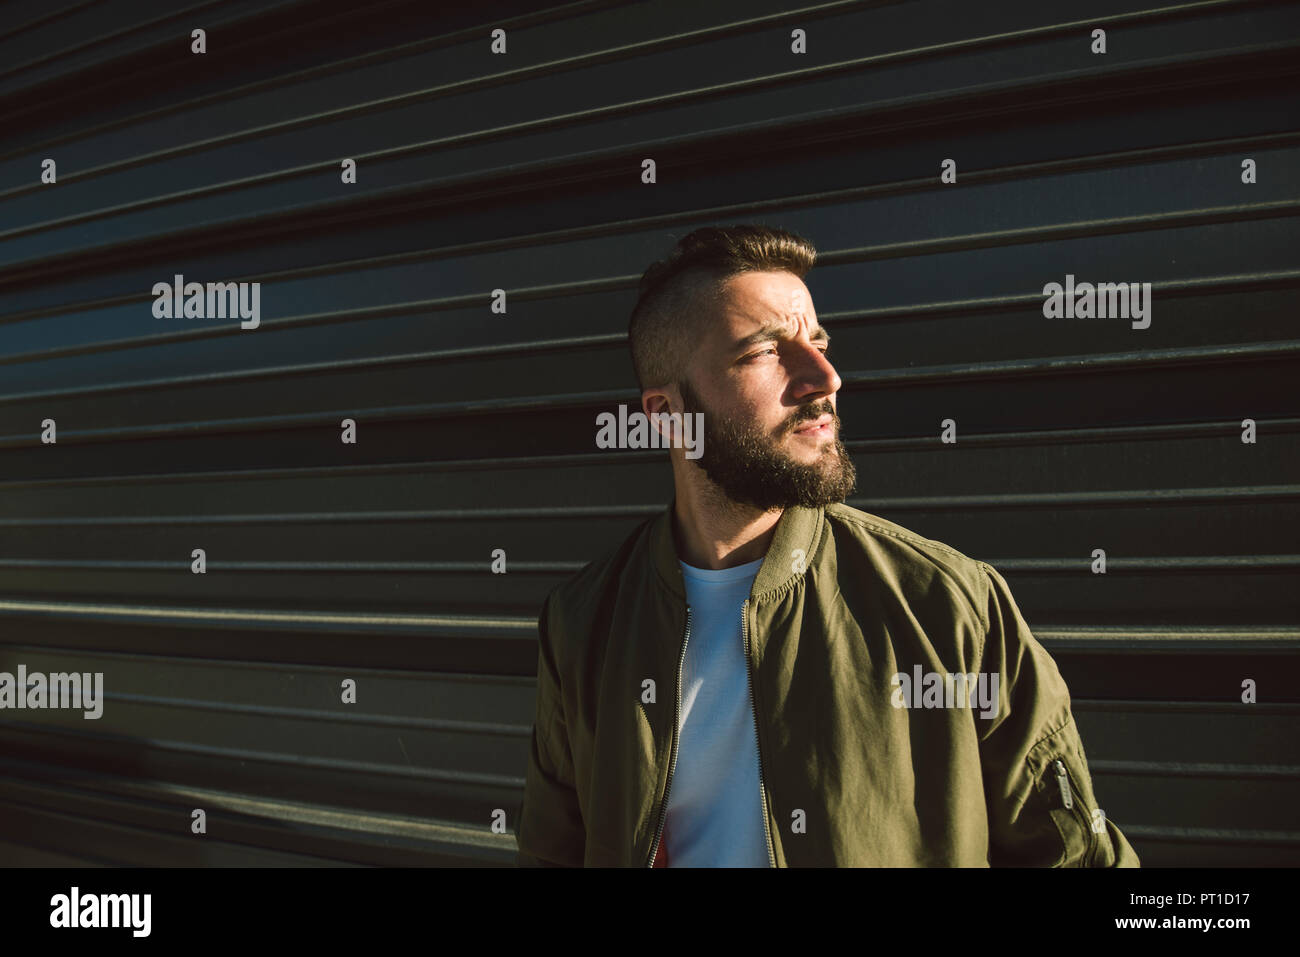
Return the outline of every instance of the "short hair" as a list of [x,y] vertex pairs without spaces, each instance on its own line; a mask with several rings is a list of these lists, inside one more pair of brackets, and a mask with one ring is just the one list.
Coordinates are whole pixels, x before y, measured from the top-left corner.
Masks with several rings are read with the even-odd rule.
[[640,388],[676,384],[682,380],[702,324],[711,320],[724,280],[748,271],[787,270],[802,279],[815,263],[816,249],[810,241],[787,230],[750,224],[725,227],[703,227],[683,237],[665,259],[651,264],[641,277],[638,300],[630,316],[628,335],[635,374]]

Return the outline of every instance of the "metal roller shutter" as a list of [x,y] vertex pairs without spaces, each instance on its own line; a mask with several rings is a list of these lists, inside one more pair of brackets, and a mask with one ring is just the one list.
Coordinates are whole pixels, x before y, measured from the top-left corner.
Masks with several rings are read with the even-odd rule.
[[[1067,678],[1100,797],[1147,864],[1296,864],[1300,859],[1298,604],[1300,296],[1300,4],[1090,2],[1084,14],[1041,3],[842,2],[791,9],[773,2],[488,4],[453,13],[422,3],[64,2],[36,11],[20,1],[0,9],[0,672],[103,672],[104,716],[57,710],[0,711],[0,864],[502,864],[511,862],[533,706],[537,611],[546,592],[667,503],[672,477],[662,453],[595,449],[595,414],[637,400],[624,331],[641,270],[697,225],[761,221],[808,235],[822,252],[807,282],[835,340],[845,438],[859,466],[857,505],[996,565]],[[1069,274],[1081,281],[1151,282],[1153,322],[1044,318],[1042,287]],[[259,320],[154,317],[153,286],[184,281],[260,283]],[[1242,680],[1258,681],[1258,704],[1241,703]],[[207,834],[191,834],[193,809],[207,811]],[[940,442],[941,420],[956,421],[957,443]],[[507,54],[490,52],[494,28],[506,30]],[[1091,53],[1093,29],[1107,30],[1107,52]],[[191,53],[193,29],[206,30],[207,53]],[[1090,571],[1095,548],[1106,549],[1107,574]],[[341,182],[342,159],[357,161],[356,183]],[[341,442],[341,420],[355,419],[357,442]],[[806,30],[807,53],[791,52],[793,29]],[[657,182],[641,182],[642,159],[655,159]],[[206,550],[206,574],[190,572],[195,548]]]

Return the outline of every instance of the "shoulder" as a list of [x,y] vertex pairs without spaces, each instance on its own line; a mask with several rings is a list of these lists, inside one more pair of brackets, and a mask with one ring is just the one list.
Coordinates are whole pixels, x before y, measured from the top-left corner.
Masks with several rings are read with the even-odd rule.
[[616,545],[607,549],[551,590],[543,603],[544,624],[553,642],[564,640],[567,644],[598,631],[594,625],[610,616],[622,584],[650,571],[650,530],[657,516],[652,516],[639,524]]
[[984,624],[989,590],[989,566],[944,543],[928,538],[890,521],[838,502],[825,508],[828,529],[835,542],[836,562],[841,576],[857,567],[870,566],[873,573],[891,583],[909,603],[942,591],[965,606]]

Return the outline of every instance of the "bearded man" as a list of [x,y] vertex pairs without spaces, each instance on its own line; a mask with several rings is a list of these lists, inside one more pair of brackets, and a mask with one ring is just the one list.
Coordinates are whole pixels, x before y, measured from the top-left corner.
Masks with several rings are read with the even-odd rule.
[[520,864],[563,866],[1139,866],[1136,853],[1096,800],[1068,691],[1053,660],[1031,633],[1002,576],[989,565],[843,502],[856,486],[855,466],[841,440],[837,396],[841,386],[804,277],[814,264],[816,249],[803,237],[761,225],[696,229],[643,275],[628,333],[645,416],[660,429],[702,413],[703,453],[689,458],[679,434],[668,444],[676,494],[667,508],[549,594],[540,612],[537,705],[517,836]]

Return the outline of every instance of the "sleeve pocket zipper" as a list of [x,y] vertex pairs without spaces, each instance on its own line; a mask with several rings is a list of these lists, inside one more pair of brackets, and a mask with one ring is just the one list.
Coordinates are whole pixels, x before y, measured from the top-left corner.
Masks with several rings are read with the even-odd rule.
[[[1060,791],[1063,807],[1071,812],[1071,816],[1078,822],[1082,828],[1085,844],[1084,854],[1079,866],[1090,866],[1096,847],[1096,836],[1092,829],[1092,814],[1075,795],[1076,789],[1072,787],[1072,783],[1068,770],[1061,759],[1057,758],[1053,762],[1058,786]],[[1068,841],[1066,841],[1066,851],[1068,852]]]

